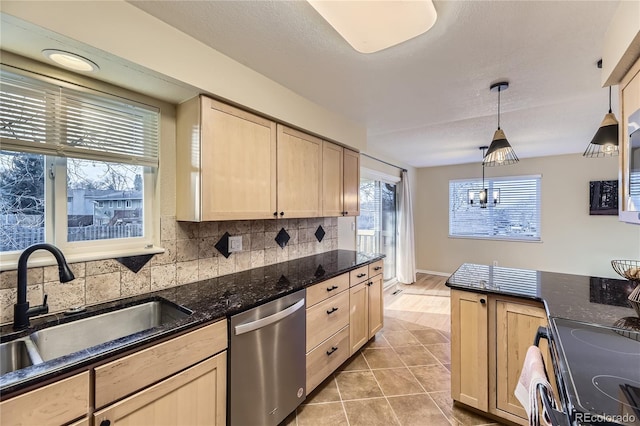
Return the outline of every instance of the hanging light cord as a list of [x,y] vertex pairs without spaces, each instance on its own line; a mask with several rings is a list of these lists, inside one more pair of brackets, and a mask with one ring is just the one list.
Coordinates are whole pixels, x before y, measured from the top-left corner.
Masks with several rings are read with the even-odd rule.
[[612,113],[611,102],[611,86],[609,86],[609,113]]
[[498,124],[498,129],[500,129],[500,96],[501,88],[502,87],[498,86],[498,118],[497,116]]

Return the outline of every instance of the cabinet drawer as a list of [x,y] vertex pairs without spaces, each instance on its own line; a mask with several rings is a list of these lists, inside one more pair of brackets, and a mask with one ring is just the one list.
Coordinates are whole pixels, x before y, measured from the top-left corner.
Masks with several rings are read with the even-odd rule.
[[369,276],[369,266],[365,265],[354,270],[350,271],[350,285],[351,287],[359,283],[367,280]]
[[349,356],[349,327],[345,326],[343,329],[323,342],[306,356],[306,387],[307,395],[318,385],[344,362]]
[[59,381],[30,392],[25,393],[0,403],[0,419],[2,424],[11,425],[54,425],[65,424],[86,415],[89,409],[89,372],[85,372]]
[[345,291],[318,304],[311,308],[307,309],[307,317],[306,332],[307,336],[306,343],[306,352],[310,352],[315,347],[349,323],[349,292]]
[[96,368],[95,373],[95,407],[99,408],[180,371],[227,348],[227,324],[225,319],[210,325],[124,357]]
[[340,293],[348,288],[349,288],[349,274],[346,273],[307,288],[307,293],[306,300],[308,308],[320,302]]
[[379,274],[383,274],[384,259],[383,261],[382,259],[368,265],[368,271],[369,277],[372,277]]

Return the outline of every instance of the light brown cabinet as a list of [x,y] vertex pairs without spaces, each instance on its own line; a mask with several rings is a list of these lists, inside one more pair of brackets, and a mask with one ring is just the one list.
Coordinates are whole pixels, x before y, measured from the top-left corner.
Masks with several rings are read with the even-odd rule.
[[90,389],[89,371],[84,372],[0,402],[0,422],[4,425],[55,425],[66,424],[87,415],[89,411]]
[[[510,297],[451,290],[451,385],[452,399],[500,418],[522,425],[529,424],[524,409],[514,395],[515,390],[527,350],[533,343],[538,327],[547,325],[546,314],[542,303]],[[543,339],[540,344],[549,378],[554,384],[548,348]]]
[[383,285],[383,271],[381,267],[382,263],[375,263],[380,269],[376,270],[377,274],[371,277],[369,276],[370,265],[359,268],[350,272],[350,335],[350,353],[353,354],[359,349],[383,327],[383,299],[382,295]]
[[633,183],[630,178],[631,174],[631,169],[638,166],[638,153],[637,148],[632,154],[630,143],[629,120],[630,116],[640,110],[640,57],[619,84],[619,88],[621,112],[621,120],[619,125],[620,164],[621,169],[620,180],[622,198],[619,215],[620,220],[631,223],[640,223],[640,209],[636,202],[631,201],[631,194],[637,193],[640,189],[640,185],[634,179]]
[[321,139],[279,124],[277,128],[277,205],[278,217],[291,218],[320,217],[322,209],[322,168],[323,144]]
[[193,221],[205,221],[239,219],[263,219],[272,218],[276,209],[276,123],[201,95],[179,105],[177,111],[176,185],[176,216],[178,220]]
[[339,146],[330,142],[323,141],[323,171],[322,175],[323,185],[322,216],[359,216],[359,153]]
[[306,389],[307,395],[349,357],[349,274],[345,273],[339,276],[307,288],[306,333]]

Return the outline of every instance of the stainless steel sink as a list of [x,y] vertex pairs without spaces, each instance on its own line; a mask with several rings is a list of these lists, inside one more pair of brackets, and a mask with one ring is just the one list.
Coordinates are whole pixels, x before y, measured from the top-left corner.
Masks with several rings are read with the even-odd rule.
[[51,327],[33,333],[29,336],[35,345],[42,360],[47,361],[127,336],[184,318],[190,315],[190,311],[165,301],[155,300],[141,304]]
[[0,345],[0,375],[25,368],[35,364],[41,363],[42,361],[33,344],[29,339],[20,339],[1,344]]

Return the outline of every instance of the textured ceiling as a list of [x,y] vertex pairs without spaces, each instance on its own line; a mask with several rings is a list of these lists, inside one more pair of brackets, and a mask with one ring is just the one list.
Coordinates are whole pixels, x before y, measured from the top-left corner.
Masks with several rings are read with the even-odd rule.
[[[406,42],[374,54],[359,54],[305,1],[182,1],[165,1],[130,1],[133,5],[305,97],[366,127],[368,136],[367,152],[386,156],[417,167],[481,161],[478,146],[488,145],[496,127],[497,93],[488,91],[490,84],[502,79],[510,81],[510,88],[502,94],[501,126],[520,158],[582,152],[593,135],[607,110],[608,91],[600,87],[600,71],[595,64],[601,58],[604,34],[619,1],[435,1],[438,18],[431,31]],[[163,78],[117,58],[102,68],[113,67],[113,72],[100,72],[107,81],[151,93],[157,83],[170,83],[169,90],[158,92],[161,98],[174,101],[196,89]],[[42,33],[2,17],[2,44],[4,49],[42,60],[36,38],[46,39],[49,46],[70,44],[81,51],[92,49],[56,35]],[[616,91],[614,87],[614,111],[619,118]]]
[[368,151],[384,154],[417,167],[478,161],[480,155],[478,147],[489,143],[496,126],[497,94],[489,91],[490,83],[504,79],[510,81],[510,88],[502,94],[501,124],[518,155],[526,157],[583,152],[607,110],[607,90],[600,87],[600,71],[595,64],[602,55],[603,37],[618,2],[572,1],[435,1],[438,20],[430,31],[400,45],[369,55],[356,52],[304,1],[131,1],[134,5],[313,101],[365,125],[368,133]]

